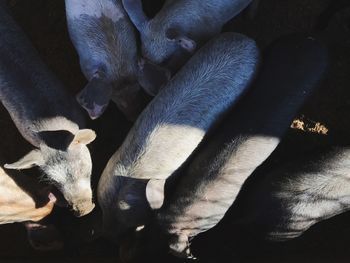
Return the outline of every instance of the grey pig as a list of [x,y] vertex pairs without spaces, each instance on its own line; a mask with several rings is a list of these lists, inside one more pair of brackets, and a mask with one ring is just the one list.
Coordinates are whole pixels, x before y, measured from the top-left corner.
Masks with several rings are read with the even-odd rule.
[[70,37],[79,55],[81,68],[86,78],[89,82],[81,92],[76,96],[79,103],[88,113],[91,119],[95,119],[101,116],[112,99],[129,120],[135,120],[146,105],[148,101],[147,97],[143,93],[141,89],[140,83],[144,85],[144,90],[153,95],[155,94],[153,84],[151,78],[146,78],[150,71],[159,78],[163,77],[165,82],[169,77],[168,73],[160,68],[149,63],[145,64],[143,60],[138,60],[136,42],[136,33],[131,22],[122,6],[121,0],[65,0],[67,21]]
[[73,97],[66,93],[62,85],[40,59],[38,54],[22,31],[17,25],[3,5],[0,5],[0,100],[9,113],[11,117],[22,136],[36,148],[15,163],[3,165],[7,169],[27,169],[37,165],[43,171],[47,178],[55,184],[62,193],[75,212],[78,217],[90,212],[94,207],[90,182],[92,163],[89,150],[86,145],[95,139],[95,132],[89,129],[80,129],[85,126],[83,113]]
[[143,225],[149,218],[152,209],[157,209],[162,206],[164,195],[163,190],[166,179],[170,176],[182,165],[195,149],[208,131],[231,106],[236,103],[241,96],[248,88],[254,77],[258,66],[259,54],[257,46],[253,40],[240,34],[232,33],[225,33],[211,41],[197,52],[189,61],[173,78],[141,114],[122,145],[110,159],[102,175],[98,185],[98,201],[102,209],[105,229],[116,236],[128,229]]
[[[264,63],[252,87],[227,118],[223,120],[223,124],[198,149],[194,158],[190,163],[188,168],[174,188],[173,193],[157,214],[157,222],[162,232],[170,236],[169,241],[170,252],[179,257],[193,257],[190,251],[189,240],[197,235],[214,227],[223,217],[235,200],[244,182],[269,156],[276,148],[298,110],[306,99],[319,83],[325,72],[328,60],[326,48],[319,42],[312,38],[296,35],[292,35],[281,39],[271,45],[263,57]],[[149,229],[148,233],[158,233]],[[147,242],[153,246],[155,242]]]
[[317,149],[302,156],[281,164],[276,168],[269,170],[260,182],[258,187],[254,186],[247,188],[247,192],[251,197],[247,200],[242,200],[245,204],[244,211],[240,217],[233,223],[237,224],[243,224],[256,231],[265,238],[275,241],[283,241],[298,237],[315,224],[329,218],[347,211],[350,209],[350,186],[349,182],[350,178],[349,168],[350,160],[350,148],[347,146],[334,146],[321,149]]
[[141,0],[123,0],[123,5],[131,20],[140,33],[142,52],[143,57],[157,64],[162,64],[174,72],[182,66],[189,54],[194,52],[194,50],[219,33],[225,23],[238,14],[252,2],[251,0],[167,0],[161,10],[156,14],[154,18],[150,19],[143,13]]

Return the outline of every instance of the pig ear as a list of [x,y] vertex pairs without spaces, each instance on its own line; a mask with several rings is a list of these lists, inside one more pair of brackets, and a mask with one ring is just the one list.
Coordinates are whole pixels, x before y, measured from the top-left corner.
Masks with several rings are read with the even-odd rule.
[[84,129],[80,130],[76,133],[72,142],[71,145],[74,144],[83,144],[85,145],[90,143],[95,140],[96,136],[96,134],[93,130],[89,129]]
[[69,146],[73,140],[74,136],[72,133],[66,130],[57,130],[55,131],[44,131],[38,132],[39,137],[45,142],[45,144],[51,148],[65,151]]
[[17,169],[15,170],[27,169],[31,168],[35,166],[41,166],[44,164],[44,160],[42,154],[40,150],[36,149],[31,151],[26,155],[18,161],[14,163],[10,164],[6,164],[3,166],[7,169]]
[[181,33],[181,31],[174,28],[168,28],[166,32],[166,36],[169,40],[176,41],[177,41],[178,45],[179,45],[185,50],[191,53],[195,51],[196,47],[196,42],[190,38],[186,36],[184,35],[186,34]]
[[142,33],[146,24],[149,22],[149,18],[147,17],[143,11],[142,2],[141,0],[122,0],[122,1],[124,8],[128,15],[130,19],[140,33]]
[[152,209],[159,209],[163,205],[164,199],[164,192],[165,180],[160,180],[152,179],[147,183],[146,190],[146,197],[149,204]]
[[142,58],[140,58],[138,63],[139,69],[138,80],[140,84],[146,93],[147,93],[151,96],[156,96],[160,90],[170,79],[171,75],[170,71],[162,67],[148,61]]

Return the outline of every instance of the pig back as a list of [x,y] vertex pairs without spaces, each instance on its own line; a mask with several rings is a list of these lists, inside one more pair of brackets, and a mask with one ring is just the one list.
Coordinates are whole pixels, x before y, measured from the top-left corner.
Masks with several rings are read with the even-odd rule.
[[148,167],[139,173],[134,169],[132,177],[147,179],[165,179],[181,165],[197,146],[205,134],[233,104],[237,102],[241,96],[248,88],[254,77],[258,64],[258,50],[254,41],[242,35],[233,33],[225,33],[210,42],[196,53],[190,60],[173,78],[141,114],[120,150],[120,159],[130,160],[130,152],[133,152],[137,163],[137,167]]
[[25,35],[9,14],[5,7],[1,6],[0,9],[0,99],[24,137],[32,142],[36,140],[29,134],[31,130],[35,130],[34,125],[44,119],[45,120],[57,117],[61,117],[69,121],[71,126],[83,125],[84,122],[82,113],[73,97],[68,94],[62,85],[40,59],[39,55]]

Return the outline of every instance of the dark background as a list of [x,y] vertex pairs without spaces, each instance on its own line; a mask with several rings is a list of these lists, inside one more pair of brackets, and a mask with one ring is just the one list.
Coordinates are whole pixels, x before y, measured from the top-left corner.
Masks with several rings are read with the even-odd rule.
[[[313,149],[335,143],[347,146],[349,140],[347,135],[350,127],[349,117],[350,108],[350,8],[340,10],[322,30],[315,30],[321,14],[331,1],[340,3],[347,1],[327,0],[262,0],[255,17],[250,20],[245,12],[227,24],[223,30],[241,32],[255,39],[261,49],[280,36],[295,32],[304,32],[316,34],[327,43],[331,54],[331,67],[320,89],[310,98],[297,117],[286,137],[271,158],[270,163],[279,162]],[[312,227],[303,237],[289,242],[273,244],[256,240],[239,227],[230,226],[225,228],[225,224],[221,224],[216,228],[198,237],[193,244],[194,251],[199,257],[201,262],[297,262],[330,262],[347,261],[350,257],[349,253],[350,235],[350,213],[345,213]],[[9,6],[16,20],[31,40],[45,62],[72,93],[76,93],[87,83],[80,70],[77,55],[69,39],[65,19],[63,0],[9,0]],[[79,221],[59,210],[57,219],[53,219],[62,229],[64,238],[68,240],[65,250],[58,252],[43,253],[32,250],[27,242],[25,228],[19,224],[0,226],[0,262],[15,259],[31,259],[35,262],[45,261],[72,262],[118,262],[116,258],[118,249],[107,241],[99,239],[91,243],[84,243],[84,232],[89,224],[89,216]],[[126,121],[113,104],[112,104],[102,118],[91,123],[91,127],[97,131],[98,137],[95,143],[91,146],[94,163],[93,185],[96,186],[98,178],[106,162],[122,141],[131,124]],[[1,144],[13,157],[19,152],[23,153],[29,147],[17,132],[5,110],[0,106],[1,125],[0,134],[6,143]],[[146,8],[149,14],[154,13],[163,1],[145,0]],[[168,258],[161,262],[168,262],[172,259]],[[224,229],[225,237],[221,237]],[[230,222],[227,218],[223,222]]]

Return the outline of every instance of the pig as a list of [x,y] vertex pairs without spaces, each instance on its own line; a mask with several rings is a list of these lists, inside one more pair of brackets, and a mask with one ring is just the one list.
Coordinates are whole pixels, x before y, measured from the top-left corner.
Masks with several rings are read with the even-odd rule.
[[[57,199],[55,195],[50,191],[50,187],[44,187],[33,178],[27,176],[15,171],[8,173],[0,166],[0,225],[15,223],[23,223],[26,229],[28,237],[28,240],[32,247],[38,250],[54,250],[62,248],[63,244],[59,237],[59,234],[57,230],[54,226],[45,224],[42,221],[51,214]],[[25,184],[25,189],[20,186]],[[45,240],[42,238],[45,236]]]
[[123,0],[123,5],[131,20],[139,32],[141,41],[142,56],[146,59],[152,62],[163,66],[172,72],[176,72],[187,60],[190,55],[200,46],[216,35],[220,33],[222,26],[232,18],[238,14],[250,4],[253,0],[221,0],[217,1],[205,0],[167,0],[161,10],[151,19],[147,18],[142,9],[142,5],[141,0]]
[[[44,218],[50,214],[53,208],[56,201],[56,198],[54,194],[48,191],[48,189],[38,190],[39,194],[41,198],[47,200],[43,200],[42,205],[37,205],[35,198],[31,196],[28,192],[19,187],[15,180],[7,173],[0,166],[0,224],[5,224],[22,222],[29,221],[39,221]],[[33,187],[38,186],[33,184]]]
[[253,183],[247,190],[245,195],[249,194],[249,199],[244,198],[244,211],[239,218],[234,221],[235,224],[247,226],[258,233],[264,238],[274,241],[285,241],[298,237],[315,224],[331,217],[350,210],[349,164],[350,160],[350,148],[347,146],[329,146],[322,148],[317,148],[309,152],[285,162],[281,162],[279,166],[270,168],[263,174],[264,178],[260,181],[258,186]]
[[103,212],[103,223],[107,233],[112,233],[115,239],[121,237],[124,232],[144,224],[148,221],[154,210],[160,208],[163,202],[165,181],[170,176],[182,165],[202,140],[204,136],[220,119],[227,110],[234,105],[248,88],[254,77],[258,66],[259,56],[258,48],[253,40],[243,35],[234,33],[225,33],[212,40],[197,52],[160,92],[145,109],[132,128],[121,146],[109,160],[103,172],[98,185],[98,200]]
[[88,129],[81,129],[85,125],[83,112],[74,98],[68,94],[61,83],[43,63],[29,41],[7,11],[5,6],[0,6],[0,99],[22,136],[36,148],[17,161],[10,164],[5,164],[3,168],[20,170],[38,166],[45,175],[45,179],[50,181],[57,186],[73,209],[77,216],[81,216],[90,212],[94,206],[90,184],[92,164],[89,150],[86,145],[95,139],[95,131]]
[[[118,107],[129,120],[135,120],[136,118],[148,102],[147,98],[141,89],[140,83],[144,84],[144,90],[154,95],[153,87],[154,83],[150,83],[151,79],[143,78],[144,74],[152,74],[152,70],[158,68],[147,62],[138,59],[137,52],[137,47],[136,34],[132,24],[122,6],[121,0],[88,0],[84,1],[76,0],[66,0],[65,2],[68,30],[72,41],[79,55],[81,68],[88,82],[84,89],[76,96],[79,103],[88,113],[91,119],[96,119],[102,115],[111,99],[116,103]],[[164,77],[164,81],[168,79],[167,72],[159,68],[155,75],[160,76],[158,79]]]
[[[156,220],[161,232],[169,236],[169,249],[173,255],[186,258],[193,258],[188,241],[197,235],[214,227],[224,216],[235,200],[244,182],[270,155],[278,145],[298,110],[310,94],[318,85],[326,70],[328,62],[327,50],[320,42],[313,38],[297,35],[291,35],[278,40],[271,45],[265,53],[263,59],[264,63],[252,87],[245,96],[216,130],[205,141],[196,152],[187,169],[181,176],[165,204],[157,213]],[[148,230],[148,233],[158,233],[159,231]],[[123,251],[124,254],[138,254],[131,252]],[[154,246],[154,242],[144,242]]]
[[174,255],[182,257],[192,257],[189,247],[189,239],[212,228],[221,220],[236,198],[245,180],[265,161],[278,145],[298,110],[309,95],[317,86],[324,75],[327,65],[327,50],[316,39],[300,36],[290,36],[279,40],[272,45],[266,53],[263,66],[252,89],[224,122],[219,131],[215,133],[199,151],[188,170],[177,185],[171,198],[169,205],[160,210],[157,217],[158,221],[164,232],[170,235],[169,248]]

